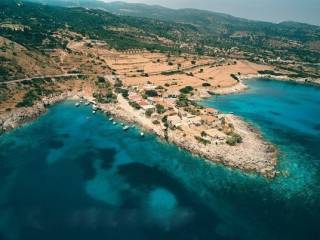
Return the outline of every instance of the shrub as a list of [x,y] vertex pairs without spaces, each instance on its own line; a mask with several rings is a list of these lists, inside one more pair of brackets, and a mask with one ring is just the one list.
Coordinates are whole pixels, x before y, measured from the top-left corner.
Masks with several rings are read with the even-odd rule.
[[202,137],[206,137],[207,135],[208,134],[204,131],[202,131],[201,134]]
[[166,89],[162,86],[158,86],[157,85],[156,90],[163,90]]
[[174,70],[172,71],[165,71],[161,72],[161,74],[166,76],[178,74],[183,72],[179,70]]
[[117,79],[115,82],[114,86],[115,88],[119,88],[123,86],[123,84],[121,80]]
[[272,70],[259,70],[258,73],[261,74],[270,75],[279,76],[283,75],[281,73],[277,73]]
[[179,95],[177,100],[176,101],[176,105],[179,107],[184,107],[188,106],[190,101],[189,100],[185,94],[180,94],[182,95]]
[[195,136],[195,138],[198,142],[203,144],[206,145],[211,144],[211,141],[208,140],[198,136]]
[[105,78],[100,76],[98,76],[97,81],[100,83],[104,83],[105,82]]
[[242,142],[242,137],[238,134],[236,133],[232,133],[228,138],[226,142],[228,144],[231,146],[235,146],[237,144]]
[[154,113],[154,109],[147,109],[145,113],[146,116],[149,117]]
[[128,98],[129,94],[128,90],[124,88],[116,88],[115,91],[116,92],[121,94],[124,98]]
[[31,89],[33,90],[28,91],[24,96],[21,102],[17,103],[16,106],[17,107],[29,107],[33,106],[35,101],[39,100],[40,98],[35,90]]
[[141,107],[137,102],[133,101],[129,101],[129,104],[134,108],[138,110],[142,108]]
[[117,98],[117,96],[115,94],[114,95],[110,89],[106,94],[98,93],[94,93],[93,95],[99,103],[108,103],[115,102]]
[[162,114],[162,113],[166,112],[166,111],[163,105],[159,104],[156,104],[156,110],[158,114]]
[[9,70],[2,66],[0,66],[0,76],[5,76],[9,74]]
[[158,96],[158,94],[156,90],[146,90],[145,93],[146,96],[150,97],[154,97]]
[[156,125],[159,125],[161,123],[157,120],[154,120],[152,123]]
[[239,82],[239,78],[234,74],[230,74],[230,76],[238,82]]
[[166,115],[161,119],[163,120],[161,120],[165,127],[168,128],[169,126],[167,119],[168,116]]
[[193,87],[189,86],[187,86],[179,90],[182,94],[188,94],[193,91]]

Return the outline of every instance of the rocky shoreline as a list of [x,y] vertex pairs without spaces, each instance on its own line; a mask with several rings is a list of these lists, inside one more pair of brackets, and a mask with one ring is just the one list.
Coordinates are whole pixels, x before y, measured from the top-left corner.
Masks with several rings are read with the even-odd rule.
[[40,101],[35,104],[31,107],[17,108],[13,111],[8,112],[4,114],[0,115],[0,134],[14,129],[20,126],[25,123],[29,122],[35,119],[41,115],[41,114],[45,113],[48,107],[57,103],[65,100],[74,96],[72,92],[67,92],[69,93],[63,93],[61,94],[43,98],[42,101]]
[[139,125],[145,130],[154,133],[163,140],[175,144],[175,145],[207,160],[227,166],[235,169],[239,169],[245,172],[257,173],[267,178],[272,178],[276,176],[276,168],[278,152],[275,146],[264,140],[258,131],[239,117],[229,114],[220,114],[234,125],[235,129],[244,137],[242,143],[235,146],[230,146],[226,144],[212,145],[204,145],[195,140],[192,136],[185,135],[184,132],[177,129],[173,130],[169,129],[164,130],[161,126],[155,126],[149,119],[144,116],[139,115],[139,113],[131,109],[125,100],[120,97],[118,104],[98,104],[98,106],[102,111],[115,118],[128,123],[133,123]]
[[[228,167],[241,170],[245,172],[250,172],[257,173],[267,178],[273,178],[276,174],[277,155],[278,155],[276,148],[271,144],[265,141],[257,130],[256,130],[240,118],[230,114],[220,114],[220,116],[225,118],[234,125],[235,129],[243,136],[243,142],[234,146],[230,146],[226,144],[216,144],[204,145],[196,140],[193,136],[186,134],[182,131],[175,129],[165,129],[160,125],[153,124],[151,120],[134,109],[128,103],[123,97],[119,95],[117,104],[105,104],[95,103],[100,110],[107,114],[112,116],[117,119],[126,122],[139,125],[145,131],[154,133],[162,139],[205,159],[213,162],[222,164]],[[67,92],[65,93],[43,98],[41,102],[36,103],[33,107],[16,109],[0,116],[0,129],[2,133],[13,129],[29,121],[33,120],[46,111],[47,107],[56,103],[69,99],[78,99],[82,98],[93,103],[95,98],[82,92]]]
[[267,74],[249,74],[245,75],[241,75],[240,77],[240,80],[248,80],[256,78],[266,78],[274,80],[281,81],[293,82],[301,84],[307,84],[311,85],[320,86],[320,79],[316,79],[298,78],[291,78],[288,76],[284,75],[278,76]]
[[242,75],[238,76],[239,80],[239,82],[238,83],[234,85],[229,87],[219,88],[212,90],[209,91],[209,94],[205,94],[199,95],[198,99],[207,98],[213,95],[223,95],[239,93],[247,90],[249,88],[248,87],[245,83],[245,81],[253,79],[262,78],[266,78],[278,81],[283,81],[292,82],[300,84],[305,84],[320,87],[320,79],[315,79],[309,80],[305,78],[291,78],[287,76],[283,75],[282,76],[278,76],[267,74],[245,74],[247,75]]

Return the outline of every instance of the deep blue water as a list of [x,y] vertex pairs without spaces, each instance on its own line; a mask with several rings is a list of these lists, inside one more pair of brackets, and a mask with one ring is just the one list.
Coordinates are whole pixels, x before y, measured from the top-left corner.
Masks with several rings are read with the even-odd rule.
[[249,121],[262,131],[265,137],[279,146],[281,153],[279,170],[289,172],[289,177],[280,177],[270,181],[255,175],[249,175],[204,161],[159,140],[151,134],[141,139],[138,129],[130,129],[127,133],[122,130],[120,125],[113,126],[103,114],[92,115],[89,107],[75,108],[73,102],[67,102],[50,107],[49,112],[33,122],[0,137],[0,239],[93,239],[233,239],[320,239],[319,219],[320,215],[320,148],[320,89],[288,83],[262,80],[248,82],[251,89],[241,94],[216,97],[205,101],[204,104],[214,106],[226,112],[234,112]]

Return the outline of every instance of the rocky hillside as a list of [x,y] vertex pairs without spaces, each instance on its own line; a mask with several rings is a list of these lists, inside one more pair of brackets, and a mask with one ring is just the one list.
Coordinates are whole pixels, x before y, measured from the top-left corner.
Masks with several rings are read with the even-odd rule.
[[208,11],[193,9],[181,9],[175,10],[156,5],[136,4],[121,2],[116,2],[106,3],[101,1],[91,0],[32,0],[44,3],[69,7],[79,6],[94,9],[102,9],[121,16],[125,16],[142,17],[164,21],[171,21],[177,23],[189,24],[195,27],[198,31],[199,35],[191,38],[203,47],[206,46],[216,46],[224,48],[238,47],[245,51],[254,52],[259,52],[259,48],[271,52],[278,57],[289,59],[315,63],[320,61],[320,50],[319,46],[320,38],[320,27],[312,25],[293,22],[285,22],[277,24],[266,22],[249,20],[235,17],[230,15]]

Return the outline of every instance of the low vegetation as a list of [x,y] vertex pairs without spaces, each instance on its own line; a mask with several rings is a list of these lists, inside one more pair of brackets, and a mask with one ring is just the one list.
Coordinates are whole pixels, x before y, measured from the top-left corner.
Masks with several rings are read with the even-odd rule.
[[100,93],[94,93],[93,96],[99,103],[112,103],[117,101],[117,96],[114,94],[113,94],[112,90],[108,90],[108,91],[105,92],[107,93],[98,92]]
[[146,116],[149,117],[154,113],[154,109],[147,109],[145,113]]
[[117,88],[116,87],[115,92],[120,93],[123,97],[127,99],[129,95],[129,91],[127,89],[123,88]]
[[18,102],[16,105],[16,107],[30,107],[32,106],[44,96],[46,96],[55,92],[57,91],[51,89],[47,89],[41,86],[34,83],[33,82],[33,87],[29,90],[26,93],[23,97],[22,101]]
[[137,102],[133,101],[129,101],[129,104],[134,108],[138,110],[142,108],[141,107]]
[[182,73],[182,71],[178,70],[173,70],[171,71],[164,71],[160,73],[163,75],[167,75],[168,76]]
[[269,75],[278,76],[283,75],[281,73],[277,73],[272,70],[261,70],[257,72],[260,74],[265,75]]
[[226,143],[231,146],[235,146],[237,144],[242,142],[242,137],[238,134],[233,132],[233,133],[230,134],[227,139]]
[[166,110],[164,106],[160,104],[156,104],[156,110],[158,114],[162,114],[166,112]]
[[195,138],[198,142],[203,144],[206,145],[211,144],[211,141],[208,140],[204,138],[199,136],[195,136]]
[[240,81],[238,77],[234,74],[230,74],[230,76],[238,82]]
[[155,90],[146,90],[145,93],[146,96],[149,97],[157,97],[158,95],[157,91]]
[[192,92],[193,91],[193,87],[191,86],[187,86],[179,90],[182,94],[188,94]]

